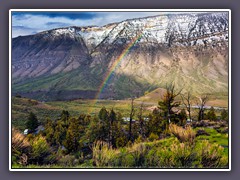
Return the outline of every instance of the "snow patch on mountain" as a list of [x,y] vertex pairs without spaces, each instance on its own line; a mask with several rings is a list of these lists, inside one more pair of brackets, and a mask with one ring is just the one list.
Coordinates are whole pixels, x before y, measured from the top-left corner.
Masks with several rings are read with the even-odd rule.
[[140,18],[123,21],[119,23],[115,23],[101,27],[96,26],[88,27],[71,27],[55,29],[51,31],[51,35],[54,36],[64,35],[72,38],[81,37],[84,41],[86,45],[90,50],[93,49],[102,43],[110,44],[115,43],[123,44],[124,43],[130,43],[132,40],[141,35],[141,40],[140,38],[139,43],[161,43],[170,46],[174,44],[179,45],[204,45],[208,42],[216,41],[227,40],[228,26],[228,18],[227,13],[219,12],[214,13],[198,14],[177,14],[161,15],[152,17]]

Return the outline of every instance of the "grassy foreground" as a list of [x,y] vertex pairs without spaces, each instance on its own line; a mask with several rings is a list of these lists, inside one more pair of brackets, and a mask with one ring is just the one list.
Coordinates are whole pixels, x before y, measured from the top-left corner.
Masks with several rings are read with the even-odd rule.
[[[13,164],[12,168],[33,168],[31,169],[38,168],[90,168],[228,168],[228,135],[225,133],[218,133],[215,129],[207,128],[197,128],[193,129],[189,127],[185,130],[173,124],[170,127],[171,136],[160,140],[150,140],[142,142],[139,138],[134,144],[130,144],[125,147],[115,149],[108,146],[107,142],[99,141],[95,142],[92,149],[93,153],[92,158],[83,160],[73,156],[66,155],[63,160],[55,164],[43,165],[36,165],[32,164],[25,166],[18,164]],[[200,135],[196,137],[196,132],[201,129],[210,134],[208,136],[204,135]]]

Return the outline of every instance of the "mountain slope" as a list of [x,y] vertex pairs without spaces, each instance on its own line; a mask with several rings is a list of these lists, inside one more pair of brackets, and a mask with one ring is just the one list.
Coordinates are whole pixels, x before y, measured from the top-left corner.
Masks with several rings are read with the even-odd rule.
[[[111,24],[101,27],[92,26],[90,27],[72,27],[55,29],[39,33],[35,35],[14,38],[12,41],[12,61],[13,83],[13,93],[20,93],[33,98],[48,100],[61,99],[86,98],[95,98],[101,88],[102,90],[98,98],[111,98],[120,99],[129,97],[134,94],[136,96],[142,95],[146,91],[150,91],[159,87],[163,87],[170,82],[174,82],[177,87],[192,91],[196,93],[228,92],[228,13],[203,13],[201,14],[174,14],[134,19]],[[105,80],[104,89],[102,85]],[[107,82],[106,77],[110,77]]]

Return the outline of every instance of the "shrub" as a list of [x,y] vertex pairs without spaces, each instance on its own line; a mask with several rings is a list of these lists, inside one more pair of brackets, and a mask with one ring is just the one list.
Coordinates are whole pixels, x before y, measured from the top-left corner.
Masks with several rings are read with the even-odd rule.
[[169,126],[169,130],[173,135],[177,137],[180,142],[188,142],[192,144],[193,142],[194,144],[194,141],[196,134],[193,129],[189,126],[188,125],[185,129],[174,124],[170,124]]
[[227,122],[228,118],[228,113],[224,108],[221,113],[221,120],[226,120]]
[[131,154],[127,153],[126,152],[125,156],[123,156],[121,160],[123,162],[117,167],[127,167],[134,168],[135,166],[135,162],[134,158]]
[[159,136],[153,133],[151,133],[149,137],[150,142],[151,141],[154,141],[158,139],[159,137]]
[[114,149],[105,142],[101,141],[96,141],[98,142],[95,142],[92,149],[93,151],[93,160],[94,164],[98,167],[143,167],[147,150],[143,142],[138,144],[136,143],[131,146],[127,148]]
[[12,149],[12,153],[13,159],[12,157],[13,163],[18,163],[23,165],[27,165],[28,161],[28,157],[27,155],[30,150],[30,144],[26,137],[17,130],[14,127],[12,130],[12,145],[11,143]]
[[20,94],[16,94],[15,97],[17,98],[21,98],[21,95]]
[[173,152],[172,163],[173,161],[172,165],[173,167],[182,168],[187,168],[194,167],[194,163],[197,158],[197,154],[193,149],[193,147],[188,144],[184,143],[179,143],[181,144],[174,144],[170,147],[170,151]]
[[228,127],[226,127],[222,129],[221,133],[225,133],[224,134],[229,132],[229,131]]
[[228,165],[228,161],[226,157],[224,157],[223,150],[224,152],[224,148],[216,144],[210,144],[209,141],[205,140],[198,144],[198,145],[196,148],[196,150],[198,154],[200,167],[207,168],[212,168],[227,167]]
[[102,141],[95,141],[92,147],[93,155],[93,160],[94,164],[98,167],[101,167],[114,166],[114,158],[118,152],[117,150],[113,150],[111,146],[109,146],[106,142]]
[[32,99],[28,99],[28,103],[31,105],[38,105],[38,101]]
[[17,130],[14,127],[12,130],[12,151],[14,155],[18,155],[22,153],[27,151],[27,150],[30,146],[30,145],[26,137]]
[[137,139],[136,138],[135,143],[139,143],[144,142],[144,139],[140,134]]
[[227,157],[223,153],[223,148],[215,144],[211,145],[208,141],[200,141],[195,144],[191,144],[187,142],[179,142],[176,138],[173,142],[171,138],[170,144],[163,141],[156,142],[152,143],[135,143],[131,146],[123,148],[118,149],[114,149],[106,143],[101,141],[96,142],[93,147],[93,164],[99,167],[126,167],[137,168],[142,167],[149,168],[149,167],[168,168],[222,168],[227,166]]
[[210,120],[216,120],[217,119],[214,108],[212,107],[211,107],[207,114],[207,118]]
[[40,164],[38,165],[46,164],[50,164],[54,162],[55,161],[54,156],[50,156],[52,155],[52,152],[49,145],[48,144],[45,138],[40,135],[41,136],[37,136],[33,141],[31,145],[32,147],[31,158],[31,162],[34,164]]
[[175,142],[175,143],[169,146],[170,147],[165,146],[154,148],[151,149],[146,156],[145,162],[145,166],[148,167],[170,168],[186,168],[193,167],[196,159],[196,154],[193,150],[193,147],[191,146],[187,143],[183,143]]
[[78,164],[78,160],[76,159],[75,158],[73,155],[67,155],[62,157],[58,160],[58,164],[62,166],[63,167],[67,167],[76,166]]
[[129,151],[133,157],[134,159],[134,167],[142,167],[144,165],[145,157],[147,153],[147,151],[146,147],[144,143],[138,143],[140,144],[135,143],[129,150]]
[[157,167],[162,168],[170,168],[174,167],[174,152],[173,152],[167,147],[160,147],[162,148],[158,148],[155,155],[153,154],[151,155],[156,156],[155,162],[157,166]]
[[164,147],[153,148],[149,151],[145,158],[145,166],[148,167],[171,168],[222,168],[227,167],[228,163],[228,159],[223,153],[223,148],[220,146],[216,144],[211,144],[207,141],[206,140],[199,143],[195,146],[192,146],[188,143],[175,143],[168,147],[164,146]]
[[128,139],[124,137],[120,137],[116,139],[116,144],[117,148],[124,147],[126,144],[127,140]]
[[208,134],[204,129],[199,129],[196,134],[196,137],[202,135],[210,136],[209,132]]
[[158,167],[159,165],[159,157],[155,154],[157,154],[157,148],[154,147],[150,149],[146,155],[145,160],[145,167]]

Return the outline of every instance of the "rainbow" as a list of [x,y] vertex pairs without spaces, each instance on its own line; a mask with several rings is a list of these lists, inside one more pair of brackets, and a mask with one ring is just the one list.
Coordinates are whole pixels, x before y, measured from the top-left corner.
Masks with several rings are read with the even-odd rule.
[[124,58],[128,53],[129,51],[137,42],[138,41],[142,38],[143,34],[144,33],[141,33],[135,37],[122,52],[120,55],[114,62],[111,66],[109,70],[105,75],[103,81],[100,85],[98,89],[97,93],[94,99],[93,106],[95,106],[97,102],[100,97],[100,96],[112,75],[113,73],[117,68]]

